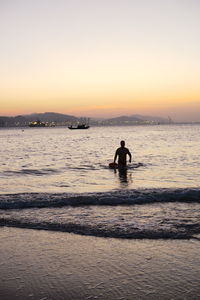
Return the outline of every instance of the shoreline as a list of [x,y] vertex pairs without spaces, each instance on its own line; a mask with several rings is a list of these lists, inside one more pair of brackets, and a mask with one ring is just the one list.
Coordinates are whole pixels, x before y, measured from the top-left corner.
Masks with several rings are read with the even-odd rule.
[[174,299],[196,300],[200,298],[200,271],[199,250],[200,242],[196,240],[133,240],[93,237],[61,232],[54,232],[41,230],[1,227],[0,233],[1,239],[0,255],[1,259],[0,268],[1,273],[0,294],[0,300],[28,299],[41,300],[78,299],[82,300],[89,299],[114,300],[131,299],[152,300],[161,299],[165,300]]

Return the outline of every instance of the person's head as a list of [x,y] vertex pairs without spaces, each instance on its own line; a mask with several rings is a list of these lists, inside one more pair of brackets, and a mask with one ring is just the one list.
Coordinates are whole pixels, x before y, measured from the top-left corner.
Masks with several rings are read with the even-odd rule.
[[121,147],[125,147],[125,141],[122,140],[120,143],[121,145]]

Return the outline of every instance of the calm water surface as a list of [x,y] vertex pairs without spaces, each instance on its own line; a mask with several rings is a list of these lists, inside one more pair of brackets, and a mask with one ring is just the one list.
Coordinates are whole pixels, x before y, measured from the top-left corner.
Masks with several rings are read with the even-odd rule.
[[[1,188],[0,193],[35,192],[88,192],[105,191],[117,189],[181,187],[199,187],[200,161],[199,157],[200,141],[200,125],[172,125],[170,126],[104,127],[92,127],[88,130],[76,130],[72,131],[67,128],[6,129],[0,130],[0,172]],[[133,162],[124,176],[118,173],[108,169],[108,163],[113,161],[114,152],[122,138],[126,141],[126,145],[133,155]],[[142,167],[134,168],[134,163],[143,163]]]

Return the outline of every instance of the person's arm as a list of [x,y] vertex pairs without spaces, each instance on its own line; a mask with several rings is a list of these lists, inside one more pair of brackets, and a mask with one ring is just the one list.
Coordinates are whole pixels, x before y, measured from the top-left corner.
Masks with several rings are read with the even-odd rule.
[[129,161],[131,164],[132,156],[129,150],[128,149]]
[[118,154],[117,150],[116,150],[114,158],[114,163],[116,163],[117,156]]

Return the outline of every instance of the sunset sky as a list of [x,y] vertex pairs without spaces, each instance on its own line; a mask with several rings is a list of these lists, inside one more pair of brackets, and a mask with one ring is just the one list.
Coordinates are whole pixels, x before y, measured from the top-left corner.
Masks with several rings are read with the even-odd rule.
[[26,114],[36,112],[56,112],[81,116],[107,117],[123,115],[140,114],[156,115],[165,117],[169,116],[176,121],[200,121],[200,0],[43,0],[0,0],[0,34],[1,38],[0,57],[0,115],[11,115]]

